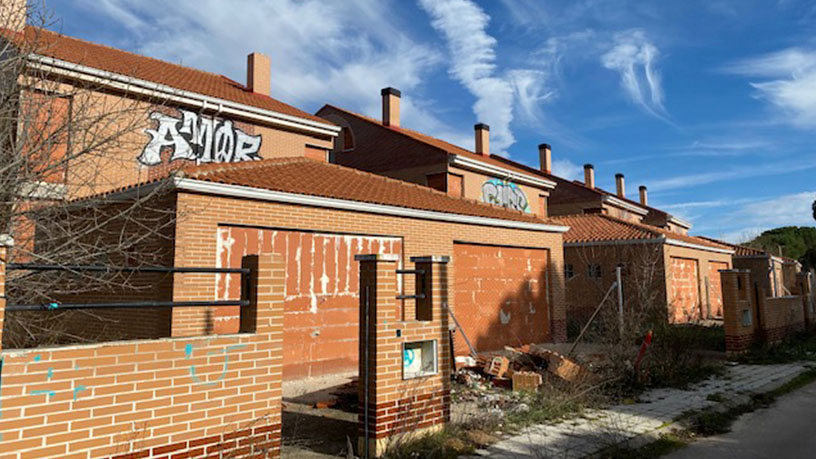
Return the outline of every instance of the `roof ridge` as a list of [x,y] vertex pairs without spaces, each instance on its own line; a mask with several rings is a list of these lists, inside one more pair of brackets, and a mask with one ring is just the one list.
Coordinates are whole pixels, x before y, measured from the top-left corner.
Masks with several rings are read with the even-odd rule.
[[[380,127],[386,130],[400,134],[414,140],[421,141],[410,135],[412,133],[423,137],[427,137],[465,151],[475,155],[478,154],[465,148],[452,143],[443,139],[426,134],[420,132],[409,128],[402,127],[386,126],[380,121],[375,118],[365,115],[343,108],[330,104],[325,104],[325,107],[330,107],[356,117]],[[443,151],[450,154],[451,152],[437,146],[423,142],[424,143],[433,148]]]
[[77,41],[88,45],[95,46],[118,52],[124,53],[136,57],[174,66],[181,69],[208,74],[212,76],[221,77],[238,84],[245,88],[246,86],[222,74],[187,66],[177,63],[130,51],[101,43],[96,42],[55,31],[42,27],[27,25],[26,28],[29,29],[44,32],[66,39]]

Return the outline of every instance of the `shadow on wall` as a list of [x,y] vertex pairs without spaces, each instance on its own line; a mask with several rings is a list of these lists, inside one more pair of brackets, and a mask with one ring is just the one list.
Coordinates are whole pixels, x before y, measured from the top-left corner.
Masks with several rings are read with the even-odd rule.
[[[461,308],[459,285],[454,286],[454,293],[457,297],[455,313],[467,336],[477,352],[485,352],[501,350],[505,346],[517,347],[528,344],[562,341],[566,340],[566,323],[564,319],[553,321],[553,307],[559,301],[554,293],[554,286],[563,285],[563,274],[561,269],[548,262],[544,270],[540,270],[537,277],[527,276],[516,284],[512,292],[506,293],[496,292],[495,300],[485,303],[472,304],[476,310],[471,314]],[[469,350],[459,330],[455,330],[454,355],[469,355]]]

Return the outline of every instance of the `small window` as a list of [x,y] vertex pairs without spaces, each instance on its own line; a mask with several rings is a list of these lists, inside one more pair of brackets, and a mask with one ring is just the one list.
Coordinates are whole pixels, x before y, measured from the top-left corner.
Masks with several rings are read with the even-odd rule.
[[591,278],[598,279],[602,278],[602,269],[600,264],[589,264],[588,267],[588,277]]
[[354,149],[354,139],[352,131],[349,127],[342,127],[342,151],[349,151]]
[[575,276],[573,264],[565,264],[564,269],[564,273],[565,277],[567,280],[571,279]]

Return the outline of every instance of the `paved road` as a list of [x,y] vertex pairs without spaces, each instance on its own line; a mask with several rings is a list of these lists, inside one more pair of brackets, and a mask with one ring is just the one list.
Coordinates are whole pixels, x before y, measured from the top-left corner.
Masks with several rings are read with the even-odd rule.
[[816,438],[814,424],[816,417],[816,382],[781,398],[772,406],[745,415],[735,422],[728,434],[706,438],[666,457],[670,459],[711,459],[734,458],[748,459],[757,458],[788,458],[792,459],[816,457]]

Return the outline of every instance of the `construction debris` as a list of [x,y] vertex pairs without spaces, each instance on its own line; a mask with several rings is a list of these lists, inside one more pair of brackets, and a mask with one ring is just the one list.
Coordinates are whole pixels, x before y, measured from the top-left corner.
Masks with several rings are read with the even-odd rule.
[[496,356],[486,365],[484,371],[488,374],[500,379],[504,377],[508,371],[510,363],[509,359],[505,357],[501,356]]
[[530,391],[532,392],[537,391],[543,382],[543,378],[541,374],[533,371],[521,371],[517,372],[514,372],[512,376],[512,389],[515,391]]

